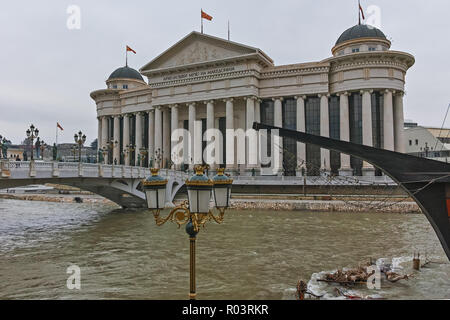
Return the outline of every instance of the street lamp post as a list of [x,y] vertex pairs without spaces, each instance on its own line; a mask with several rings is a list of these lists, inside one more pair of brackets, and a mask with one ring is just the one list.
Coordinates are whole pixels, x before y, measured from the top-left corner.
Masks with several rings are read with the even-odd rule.
[[[108,147],[108,151],[110,155],[111,153],[112,165],[117,164],[117,160],[118,159],[114,158],[114,148],[120,143],[116,140],[111,140],[107,142]],[[120,162],[120,159],[119,160]]]
[[145,147],[141,147],[139,151],[140,151],[141,157],[140,166],[143,167],[144,167],[144,158],[145,160],[146,161],[147,161],[146,157],[148,153],[146,148]]
[[31,159],[33,162],[34,158],[33,154],[34,152],[34,139],[38,137],[39,133],[39,130],[32,124],[31,124],[29,129],[27,129],[26,133],[27,137],[31,140]]
[[161,168],[161,163],[163,156],[163,152],[159,147],[155,152],[155,161],[157,165],[157,168]]
[[[135,146],[132,144],[128,144],[130,145],[126,145],[126,152],[125,156],[127,157],[131,157],[132,152],[136,151],[135,150]],[[130,160],[130,166],[131,164],[131,158]]]
[[[145,192],[148,207],[153,214],[157,226],[161,226],[168,221],[174,222],[180,227],[186,223],[186,231],[189,236],[190,244],[190,287],[189,300],[196,300],[195,259],[195,253],[196,237],[201,227],[204,227],[207,222],[211,220],[219,224],[223,223],[225,211],[230,205],[231,188],[233,180],[224,174],[224,168],[217,169],[217,175],[211,180],[205,175],[203,166],[196,166],[194,175],[186,181],[188,193],[188,201],[172,209],[166,218],[160,216],[161,210],[164,210],[167,180],[158,175],[159,169],[155,168],[151,169],[152,176],[144,180],[142,184]],[[214,206],[219,213],[216,217],[210,208],[211,193],[213,193],[214,199]]]
[[102,146],[104,147],[100,148],[100,150],[103,156],[103,163],[106,164],[106,155],[108,152],[108,148],[106,146]]
[[74,138],[75,142],[78,146],[79,158],[78,162],[81,163],[81,151],[83,146],[86,141],[86,135],[83,134],[81,130],[77,133],[79,134],[74,134]]

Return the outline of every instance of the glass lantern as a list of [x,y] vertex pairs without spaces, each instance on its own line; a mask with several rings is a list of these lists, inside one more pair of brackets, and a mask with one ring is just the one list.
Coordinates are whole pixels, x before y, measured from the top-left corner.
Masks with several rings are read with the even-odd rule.
[[163,178],[159,175],[159,169],[152,168],[151,171],[152,175],[143,181],[143,187],[145,194],[147,202],[148,208],[151,210],[163,210],[165,206],[167,180]]
[[191,213],[207,214],[209,211],[209,206],[213,184],[213,182],[204,174],[204,170],[202,166],[198,166],[195,168],[196,174],[186,181],[186,184],[188,192],[189,209]]
[[222,208],[226,209],[230,206],[231,188],[233,180],[224,174],[224,168],[218,168],[217,171],[217,175],[213,177],[213,189],[215,204],[216,208]]

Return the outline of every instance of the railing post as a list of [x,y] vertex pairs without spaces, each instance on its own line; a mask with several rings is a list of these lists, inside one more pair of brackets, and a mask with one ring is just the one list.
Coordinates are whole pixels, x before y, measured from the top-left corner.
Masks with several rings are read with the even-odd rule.
[[8,160],[1,160],[1,177],[4,178],[8,178],[10,177],[9,162]]
[[123,164],[121,167],[121,172],[122,178],[125,178],[125,167]]
[[30,162],[29,175],[30,177],[34,177],[36,176],[36,172],[35,161],[33,158]]
[[98,163],[98,175],[99,177],[103,177],[103,167],[101,163]]
[[82,162],[79,162],[78,165],[78,176],[81,177],[83,176],[83,169]]
[[56,161],[52,162],[52,176],[55,177],[59,177],[59,167],[58,162],[54,162]]

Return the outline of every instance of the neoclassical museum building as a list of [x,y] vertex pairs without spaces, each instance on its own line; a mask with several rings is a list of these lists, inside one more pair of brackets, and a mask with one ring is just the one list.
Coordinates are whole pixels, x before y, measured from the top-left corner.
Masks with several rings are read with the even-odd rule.
[[[207,143],[196,138],[190,147],[195,155],[181,165],[173,166],[174,157],[180,157],[172,152],[171,132],[182,127],[194,133],[194,123],[201,123],[201,131],[215,127],[225,134],[226,129],[250,129],[254,121],[332,138],[400,152],[404,152],[403,130],[404,122],[403,100],[406,72],[415,62],[414,57],[408,53],[391,50],[391,43],[380,29],[361,24],[352,27],[342,33],[331,50],[332,56],[322,61],[277,66],[271,58],[260,49],[197,32],[191,33],[137,71],[127,66],[116,69],[106,81],[107,88],[91,92],[97,107],[99,147],[105,150],[105,162],[110,163],[184,169],[202,160],[201,151]],[[326,171],[341,175],[381,175],[369,164],[347,155],[329,151],[312,145],[306,145],[284,138],[280,155],[282,166],[279,174],[290,175],[306,174],[314,176]],[[261,174],[260,165],[233,164],[227,163],[229,170],[239,170],[239,174]],[[235,142],[224,140],[217,144],[220,158],[225,163],[227,150],[236,149]],[[246,155],[258,149],[258,144],[246,142]],[[233,157],[243,156],[237,150]]]

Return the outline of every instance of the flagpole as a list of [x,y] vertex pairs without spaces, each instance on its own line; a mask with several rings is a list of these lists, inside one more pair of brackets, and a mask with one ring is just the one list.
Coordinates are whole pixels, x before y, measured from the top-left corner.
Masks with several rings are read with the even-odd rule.
[[[201,32],[203,35],[203,18],[201,13]],[[202,8],[201,11],[202,13]]]
[[56,144],[55,142],[56,148],[56,152],[57,150],[56,157],[56,161],[58,158],[58,124],[57,122],[56,129]]
[[230,23],[228,19],[228,41],[230,41]]
[[127,63],[128,59],[128,51],[126,47],[126,67],[128,67],[128,61]]
[[361,8],[360,4],[360,0],[358,0],[358,24],[361,25],[361,14],[360,10],[361,12],[360,8]]

